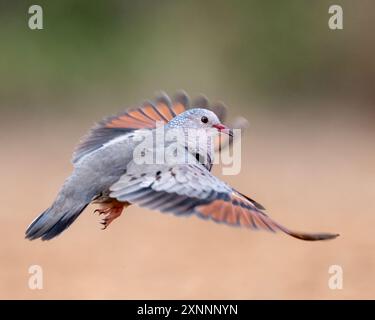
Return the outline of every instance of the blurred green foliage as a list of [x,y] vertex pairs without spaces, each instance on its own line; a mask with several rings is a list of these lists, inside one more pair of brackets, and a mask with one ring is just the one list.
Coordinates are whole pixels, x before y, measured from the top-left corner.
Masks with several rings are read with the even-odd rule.
[[[75,0],[53,1],[8,1],[0,3],[0,83],[1,109],[31,107],[43,102],[52,108],[58,101],[89,97],[112,97],[114,102],[120,102],[125,95],[134,101],[152,96],[155,90],[162,89],[170,92],[180,88],[219,96],[223,99],[240,95],[242,99],[288,99],[296,97],[317,97],[327,95],[341,95],[374,97],[372,88],[375,77],[374,51],[375,47],[373,34],[375,6],[373,1],[333,1],[344,7],[344,30],[333,31],[328,28],[328,8],[332,1],[289,0],[285,1],[208,0],[170,1],[157,0],[125,1],[116,0],[104,1]],[[31,4],[40,4],[44,12],[44,29],[39,31],[28,29],[28,9]]]

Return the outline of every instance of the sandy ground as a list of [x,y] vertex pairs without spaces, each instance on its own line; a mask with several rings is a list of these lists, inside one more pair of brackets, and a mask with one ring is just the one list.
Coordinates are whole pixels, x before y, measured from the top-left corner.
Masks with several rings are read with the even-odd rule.
[[[316,126],[312,121],[307,125],[295,119],[280,121],[276,118],[259,120],[249,131],[243,142],[243,162],[241,176],[222,177],[237,188],[265,205],[270,216],[284,225],[298,230],[339,232],[342,236],[332,241],[311,243],[297,240],[281,234],[273,234],[228,227],[194,218],[181,218],[132,207],[105,231],[100,230],[98,217],[92,214],[93,206],[88,207],[74,225],[61,236],[50,242],[24,240],[24,231],[31,220],[51,203],[62,182],[71,170],[70,155],[77,138],[86,130],[86,122],[82,127],[68,121],[46,122],[22,125],[23,130],[2,127],[1,175],[0,294],[1,299],[80,299],[263,299],[342,299],[375,298],[375,213],[375,165],[374,130],[357,122],[348,127],[349,121],[325,121]],[[37,264],[43,268],[43,290],[32,290],[28,288],[29,266]],[[343,269],[343,290],[331,290],[328,285],[330,265],[340,265]]]

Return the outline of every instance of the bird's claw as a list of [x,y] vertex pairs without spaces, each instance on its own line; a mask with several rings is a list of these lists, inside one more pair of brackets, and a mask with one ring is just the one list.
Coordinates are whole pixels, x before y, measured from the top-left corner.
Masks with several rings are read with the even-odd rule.
[[103,225],[102,230],[104,230],[109,226],[111,222],[121,215],[123,209],[125,205],[126,204],[116,205],[112,205],[111,204],[104,206],[104,205],[100,208],[94,210],[94,213],[99,213],[99,217],[101,215],[105,215],[101,222],[99,223]]
[[103,225],[103,228],[102,226],[101,230],[105,230],[106,229],[108,225],[107,226],[106,222],[103,221],[99,223]]
[[94,210],[94,214],[97,213],[99,213],[99,215],[108,214],[109,214],[109,213],[111,209],[109,208],[104,208],[106,209],[100,208],[102,209],[98,209]]

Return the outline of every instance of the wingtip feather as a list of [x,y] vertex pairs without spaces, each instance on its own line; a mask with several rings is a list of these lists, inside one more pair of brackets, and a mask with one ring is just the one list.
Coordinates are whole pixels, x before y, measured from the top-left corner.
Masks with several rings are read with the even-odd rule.
[[293,237],[301,240],[310,241],[317,241],[332,240],[338,237],[339,235],[340,234],[326,233],[309,233],[297,232],[286,230],[282,230],[284,231],[289,235]]

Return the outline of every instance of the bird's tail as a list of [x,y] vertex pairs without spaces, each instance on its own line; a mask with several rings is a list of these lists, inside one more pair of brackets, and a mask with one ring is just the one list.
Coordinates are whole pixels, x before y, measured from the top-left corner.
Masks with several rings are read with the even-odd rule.
[[89,202],[67,201],[61,204],[57,199],[52,206],[46,210],[35,219],[26,230],[26,239],[33,240],[39,238],[43,240],[50,240],[58,235],[71,225],[80,214],[85,208]]

